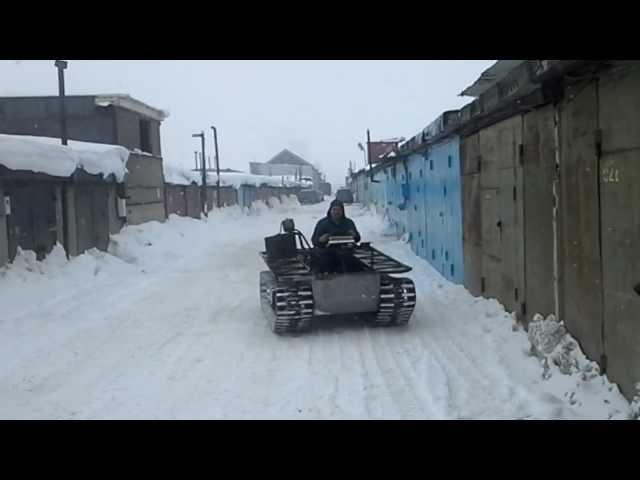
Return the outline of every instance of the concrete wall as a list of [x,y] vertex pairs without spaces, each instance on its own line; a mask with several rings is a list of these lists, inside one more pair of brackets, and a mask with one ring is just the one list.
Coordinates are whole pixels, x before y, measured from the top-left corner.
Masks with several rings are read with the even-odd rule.
[[600,364],[629,400],[636,394],[635,386],[640,380],[640,263],[637,244],[640,237],[640,163],[638,157],[640,139],[640,67],[621,61],[615,68],[567,85],[564,98],[560,105],[560,205],[559,252],[561,272],[561,299],[567,328],[577,338],[586,354]]
[[[60,103],[58,97],[42,97],[38,98],[20,97],[1,97],[0,102],[0,133],[22,135],[46,136],[59,138],[61,133],[60,128]],[[93,96],[68,96],[65,100],[68,138],[75,140],[111,144],[116,143],[115,118],[114,107],[96,107]]]
[[8,262],[8,247],[7,224],[7,219],[5,210],[4,205],[4,193],[1,183],[0,186],[0,267],[4,265]]
[[149,137],[151,151],[147,152],[152,154],[157,157],[161,157],[160,138],[159,130],[160,126],[160,122],[145,118],[134,112],[120,108],[115,107],[116,129],[116,133],[117,143],[130,149],[142,149],[141,138],[140,120],[144,120],[148,121],[150,126]]
[[166,218],[166,213],[164,203],[153,203],[155,204],[139,205],[132,207],[127,207],[127,223],[130,225],[136,225],[152,221],[164,222]]
[[165,188],[162,164],[162,158],[145,155],[131,154],[127,163],[128,174],[125,179],[125,185],[127,200],[127,223],[133,225],[153,220],[163,222],[166,218],[164,194]]
[[603,277],[603,302],[605,322],[603,336],[609,378],[619,383],[623,391],[629,399],[635,394],[634,385],[640,381],[640,251],[640,152],[640,69],[600,76],[598,84],[599,125],[601,132],[600,163],[602,259]]
[[[130,149],[141,149],[140,119],[148,120],[150,126],[149,137],[151,149],[149,153],[161,157],[160,122],[146,118],[137,113],[116,106],[100,107],[95,105],[95,96],[66,96],[65,101],[68,137],[74,140],[122,145]],[[60,127],[60,100],[56,97],[0,97],[0,133],[23,135],[45,136],[59,138],[61,134]]]

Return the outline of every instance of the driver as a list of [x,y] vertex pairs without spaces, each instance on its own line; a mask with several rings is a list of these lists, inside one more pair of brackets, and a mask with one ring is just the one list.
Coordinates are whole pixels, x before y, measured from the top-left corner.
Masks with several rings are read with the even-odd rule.
[[346,217],[343,203],[340,200],[336,199],[331,202],[327,216],[318,221],[312,236],[312,242],[315,247],[325,248],[330,236],[354,236],[355,242],[359,242],[361,237],[353,221]]
[[331,248],[327,248],[327,244],[331,236],[350,236],[354,237],[355,242],[359,242],[361,237],[353,221],[345,216],[344,207],[343,203],[336,199],[331,202],[329,210],[326,217],[322,218],[316,225],[312,238],[313,245],[318,249],[315,266],[320,273],[333,273],[339,271],[358,271],[362,268],[358,261],[348,256],[340,256],[336,250]]

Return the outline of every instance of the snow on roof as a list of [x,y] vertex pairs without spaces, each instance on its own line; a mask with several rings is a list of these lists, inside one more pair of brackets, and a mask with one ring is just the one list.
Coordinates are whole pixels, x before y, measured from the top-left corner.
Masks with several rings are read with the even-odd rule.
[[165,182],[170,184],[179,185],[201,184],[201,174],[197,172],[181,167],[163,162],[163,167]]
[[95,104],[102,107],[106,107],[112,105],[127,109],[154,119],[155,120],[161,121],[169,116],[169,112],[165,110],[157,109],[148,105],[143,102],[133,98],[129,95],[125,94],[103,94],[95,96]]
[[[241,173],[221,172],[220,177],[221,185],[226,186],[231,186],[238,188],[243,185],[261,186],[264,185],[276,187],[280,187],[283,186],[283,178],[280,176],[274,176],[258,175]],[[284,178],[284,186],[297,186],[299,183]],[[211,178],[214,183],[216,179],[216,175],[212,173]]]
[[106,177],[113,174],[118,182],[122,182],[127,171],[126,165],[130,152],[122,146],[74,141],[70,140],[67,146],[61,145],[58,138],[0,134],[0,164],[12,170],[26,170],[61,177],[67,177],[73,174],[78,168],[94,175],[101,174]]
[[[279,187],[283,186],[283,178],[280,176],[274,176],[258,175],[236,172],[226,172],[220,171],[220,185],[238,188],[243,185],[259,186],[264,185]],[[178,166],[163,162],[165,181],[168,183],[178,185],[189,185],[193,183],[201,185],[201,173]],[[208,185],[215,185],[217,182],[217,175],[212,172],[207,172],[207,181]],[[297,186],[300,184],[285,177],[284,182],[284,186]]]

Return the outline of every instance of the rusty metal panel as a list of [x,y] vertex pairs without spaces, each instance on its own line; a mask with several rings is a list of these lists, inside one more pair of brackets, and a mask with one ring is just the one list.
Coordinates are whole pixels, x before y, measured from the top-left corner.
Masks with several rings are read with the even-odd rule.
[[508,310],[520,312],[520,303],[525,302],[524,275],[524,255],[523,244],[524,240],[522,195],[516,192],[522,192],[523,177],[519,161],[520,145],[522,141],[522,117],[518,115],[481,130],[479,136],[481,163],[480,179],[482,231],[482,280],[485,285],[485,296],[491,296],[498,299]]
[[627,398],[631,399],[636,392],[634,387],[640,380],[640,255],[638,248],[640,237],[640,139],[640,72],[632,71],[621,77],[606,78],[599,84],[599,103],[600,125],[602,132],[602,153],[600,165],[603,285],[604,289],[604,349],[607,356],[607,372],[610,378],[617,383]]
[[190,185],[185,188],[185,195],[186,211],[186,215],[194,218],[199,219],[201,216],[202,209],[200,193],[200,187],[195,185]]
[[483,189],[481,194],[482,224],[482,246],[484,252],[497,258],[501,257],[502,251],[501,238],[502,222],[500,215],[499,200],[500,202],[499,189],[494,188],[492,189]]
[[118,201],[117,186],[112,184],[108,185],[108,205],[109,227],[109,234],[113,235],[119,232],[123,226],[124,222],[118,215]]
[[174,185],[165,185],[165,197],[167,216],[172,215],[186,216],[187,214],[186,186]]
[[501,297],[502,295],[502,281],[501,277],[502,265],[501,259],[483,252],[481,261],[482,267],[481,288],[482,296],[486,298],[491,298],[496,299],[502,303]]
[[24,250],[33,250],[37,255],[38,259],[41,259],[50,252],[58,238],[57,233],[55,184],[46,182],[17,181],[5,185],[5,194],[10,198],[11,206],[11,215],[7,216],[8,244],[9,260],[15,258],[18,246]]
[[561,226],[563,242],[560,246],[563,265],[563,298],[564,320],[570,332],[577,338],[586,354],[593,360],[599,360],[603,352],[602,334],[603,324],[603,304],[601,278],[599,208],[598,189],[599,185],[595,141],[595,134],[597,127],[597,95],[595,82],[570,89],[562,104],[561,119],[560,204],[562,222]]
[[87,185],[76,185],[75,190],[75,204],[77,235],[77,243],[78,253],[81,253],[92,248],[97,248],[101,250],[106,250],[109,242],[110,228],[109,209],[108,204],[109,194],[109,185],[99,184],[89,184]]
[[476,133],[462,139],[460,143],[460,161],[462,164],[462,175],[466,175],[480,172],[480,136]]
[[550,105],[524,115],[523,161],[524,177],[525,239],[525,277],[527,313],[524,319],[528,321],[537,313],[547,316],[555,311],[554,273],[553,186],[555,170],[554,107]]
[[482,272],[481,268],[482,248],[482,228],[481,215],[482,211],[480,201],[480,174],[462,175],[462,208],[464,275],[464,286],[474,295],[481,295],[481,282]]

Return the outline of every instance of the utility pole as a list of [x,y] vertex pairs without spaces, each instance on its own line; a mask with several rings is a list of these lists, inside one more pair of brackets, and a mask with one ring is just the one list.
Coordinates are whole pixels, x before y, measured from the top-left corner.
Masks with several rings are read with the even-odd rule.
[[218,148],[217,131],[216,127],[212,125],[212,129],[214,134],[215,158],[216,169],[217,177],[216,191],[217,199],[217,207],[219,208],[221,207],[220,190],[220,180],[219,159]]
[[378,181],[374,179],[372,167],[371,162],[371,154],[370,149],[371,151],[370,144],[371,144],[370,137],[370,132],[368,128],[367,131],[367,150],[366,155],[367,153],[367,159],[370,170],[370,179],[372,183],[378,183]]
[[66,61],[57,60],[54,64],[58,71],[58,85],[59,89],[60,109],[60,116],[61,138],[62,145],[67,145],[67,134],[66,115],[65,94],[64,71],[67,68],[68,64]]
[[206,172],[206,166],[205,143],[205,138],[204,131],[202,131],[198,134],[192,134],[192,137],[201,137],[201,148],[202,152],[201,171],[202,177],[201,196],[202,210],[206,217],[208,214],[207,209]]

